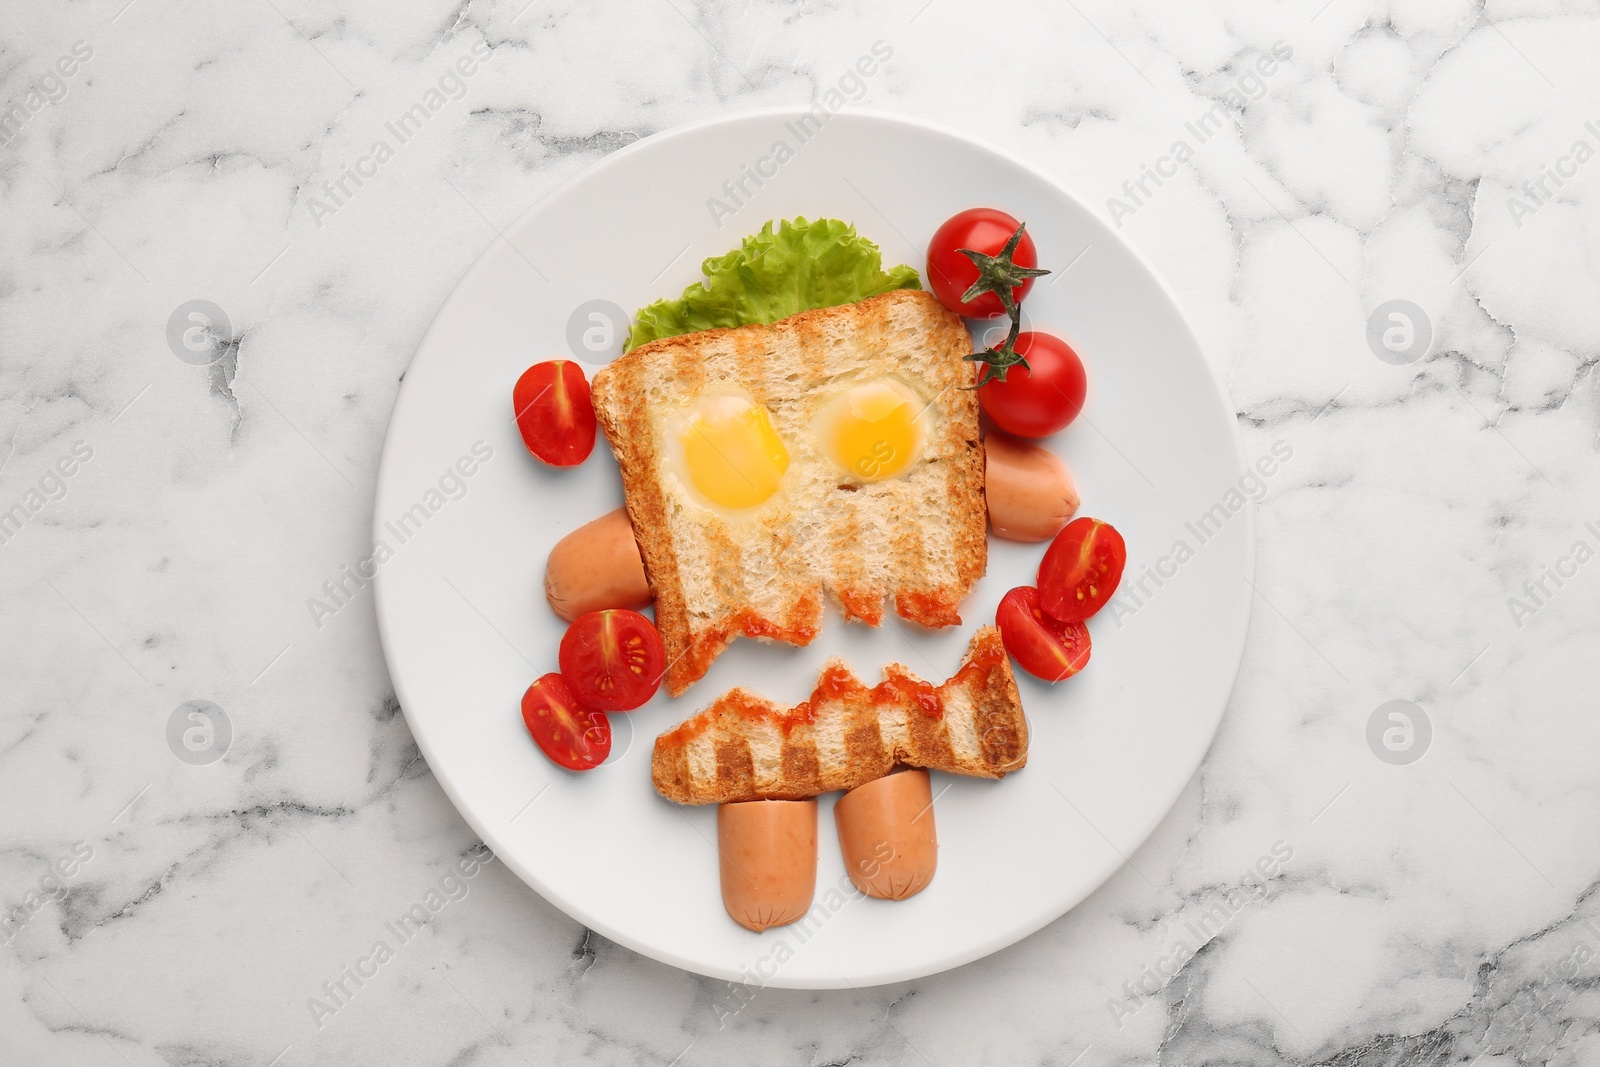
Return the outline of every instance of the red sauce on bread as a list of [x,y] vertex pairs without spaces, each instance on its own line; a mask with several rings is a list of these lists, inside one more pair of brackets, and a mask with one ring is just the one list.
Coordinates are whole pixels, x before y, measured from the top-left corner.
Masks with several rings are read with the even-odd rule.
[[997,633],[992,633],[975,643],[966,662],[942,687],[915,677],[897,664],[889,665],[886,680],[869,689],[845,664],[830,663],[824,667],[809,698],[785,710],[740,687],[729,691],[709,707],[660,737],[658,744],[670,745],[688,744],[711,727],[715,721],[730,713],[750,721],[773,722],[786,738],[797,726],[814,724],[819,711],[827,704],[865,699],[874,705],[901,704],[935,721],[943,717],[945,710],[944,691],[960,690],[974,683],[982,685],[1007,656]]
[[684,679],[683,687],[703,677],[711,663],[732,640],[740,636],[777,641],[798,646],[810,645],[820,631],[821,603],[815,596],[808,596],[798,603],[790,619],[781,624],[775,623],[750,610],[734,613],[695,637],[690,648],[682,657],[681,670],[669,668],[669,675],[674,679]]
[[903,618],[931,628],[938,628],[960,624],[961,620],[958,611],[959,602],[947,594],[916,592],[898,592],[895,597],[895,610]]

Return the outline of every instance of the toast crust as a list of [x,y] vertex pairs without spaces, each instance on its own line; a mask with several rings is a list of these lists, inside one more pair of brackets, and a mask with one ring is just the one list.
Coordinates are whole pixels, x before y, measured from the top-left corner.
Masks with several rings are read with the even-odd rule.
[[996,629],[984,626],[975,634],[961,669],[940,687],[924,682],[898,663],[887,666],[883,683],[868,689],[840,659],[827,662],[810,699],[792,707],[781,707],[741,687],[729,691],[704,710],[656,738],[652,761],[652,782],[664,798],[682,804],[732,803],[765,799],[803,800],[827,791],[852,789],[888,774],[899,764],[985,778],[998,778],[1026,764],[1029,732],[1010,665]]
[[[652,341],[620,357],[593,377],[595,414],[619,463],[627,508],[652,590],[668,662],[667,689],[675,697],[705,674],[713,660],[739,636],[806,645],[819,633],[824,600],[831,596],[846,617],[880,625],[886,598],[901,617],[931,628],[960,624],[959,605],[987,568],[984,462],[973,383],[978,369],[964,359],[971,343],[962,321],[922,290],[898,290],[849,305],[807,311],[772,324],[716,329]],[[790,424],[785,439],[791,450],[810,448],[799,412],[817,393],[882,376],[909,378],[928,396],[931,432],[916,475],[849,489],[861,500],[845,500],[844,485],[828,485],[829,498],[808,500],[809,510],[761,505],[752,519],[735,522],[690,512],[669,489],[662,409],[692,399],[712,384],[732,384]],[[841,345],[856,356],[850,367],[837,366]],[[882,559],[869,561],[862,543],[870,537]]]

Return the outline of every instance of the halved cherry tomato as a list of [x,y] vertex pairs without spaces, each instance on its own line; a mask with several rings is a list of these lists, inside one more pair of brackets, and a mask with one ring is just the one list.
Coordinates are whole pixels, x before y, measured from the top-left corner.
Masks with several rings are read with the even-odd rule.
[[552,360],[533,365],[518,379],[513,392],[514,413],[519,431],[528,450],[545,463],[561,467],[579,465],[589,456],[595,443],[596,425],[589,385],[580,366],[570,360]]
[[592,769],[607,759],[611,746],[611,730],[607,714],[579,703],[561,674],[549,673],[536,680],[524,694],[521,704],[523,720],[531,736],[546,756],[559,765],[574,770]]
[[1126,561],[1126,544],[1113,526],[1096,519],[1085,517],[1070,522],[1054,539],[1042,559],[1038,574],[1038,586],[1041,605],[1048,614],[1065,622],[1080,622],[1092,616],[1111,599],[1120,581]]
[[641,706],[656,693],[665,669],[665,653],[660,635],[649,619],[634,610],[609,609],[582,614],[568,629],[561,642],[558,656],[561,673],[579,700],[588,705],[610,711],[627,711]]
[[1036,438],[1047,436],[1065,428],[1079,415],[1086,397],[1087,377],[1082,361],[1069,344],[1053,335],[1037,332],[1023,332],[1018,337],[1014,349],[1029,365],[1008,367],[1005,380],[989,380],[977,390],[982,409],[1001,429],[1021,437]]
[[[973,208],[955,214],[937,229],[928,247],[927,276],[933,292],[945,307],[964,317],[985,318],[1004,314],[1004,306],[994,292],[981,293],[970,302],[962,300],[963,295],[979,277],[978,267],[959,249],[968,249],[992,256],[999,254],[1021,224],[1015,217],[993,208]],[[1036,248],[1031,237],[1025,231],[1011,260],[1018,266],[1032,268],[1037,266]],[[1020,302],[1034,283],[1031,277],[1012,289],[1013,299]]]
[[1089,660],[1091,648],[1090,635],[1082,622],[1066,623],[1049,616],[1040,606],[1038,588],[1025,586],[1013,589],[1004,596],[997,611],[996,620],[1004,647],[1023,669],[1045,681],[1056,682],[1076,674]]

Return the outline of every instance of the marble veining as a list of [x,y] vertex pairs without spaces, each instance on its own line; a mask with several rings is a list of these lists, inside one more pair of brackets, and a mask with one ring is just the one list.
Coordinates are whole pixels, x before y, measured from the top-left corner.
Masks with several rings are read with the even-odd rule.
[[[8,1064],[771,1064],[1336,1064],[1600,1064],[1600,752],[1599,562],[1600,8],[1582,0],[1045,3],[456,0],[399,4],[91,2],[7,5],[0,18],[0,659],[0,1062]],[[1103,213],[1170,282],[1231,393],[1250,458],[1292,450],[1260,495],[1256,612],[1240,680],[1213,751],[1163,826],[1098,893],[1031,939],[958,971],[888,987],[820,993],[729,986],[644,959],[571,922],[482,852],[417,753],[379,654],[369,590],[313,629],[304,601],[364,547],[383,429],[407,362],[449,286],[527,203],[615,149],[682,122],[741,108],[819,100],[876,40],[894,55],[849,103],[926,117],[981,135],[1034,162]]]

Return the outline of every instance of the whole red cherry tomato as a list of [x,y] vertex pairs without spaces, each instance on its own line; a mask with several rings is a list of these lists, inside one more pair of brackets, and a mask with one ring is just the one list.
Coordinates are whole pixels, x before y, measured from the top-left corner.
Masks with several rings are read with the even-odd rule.
[[589,386],[581,367],[569,360],[550,360],[533,365],[518,379],[513,392],[514,415],[524,443],[532,454],[547,464],[562,467],[578,465],[589,456],[595,443],[596,423]]
[[664,648],[659,633],[648,618],[630,609],[609,609],[586,613],[573,622],[560,642],[558,657],[561,673],[578,699],[587,705],[609,711],[627,711],[641,706],[655,694],[665,670]]
[[[938,228],[929,243],[926,273],[931,289],[945,307],[964,317],[985,318],[1004,314],[1002,302],[994,292],[983,292],[968,303],[961,298],[979,277],[978,267],[959,250],[968,249],[990,256],[998,255],[1021,224],[1015,217],[993,208],[973,208],[955,214]],[[1024,232],[1013,256],[1013,262],[1019,267],[1032,268],[1037,266],[1036,248],[1030,235]],[[1030,277],[1012,290],[1014,300],[1020,302],[1032,286],[1034,280]]]
[[1042,559],[1038,574],[1039,603],[1048,614],[1065,622],[1080,622],[1092,616],[1106,604],[1116,591],[1126,563],[1126,547],[1122,537],[1111,524],[1083,516],[1072,521],[1055,537]]
[[559,765],[574,770],[587,770],[599,765],[607,758],[611,747],[611,733],[609,721],[605,713],[583,705],[577,700],[560,674],[549,673],[536,680],[523,695],[521,706],[524,723],[533,739],[546,756]]
[[1056,682],[1076,674],[1089,660],[1091,648],[1089,632],[1084,624],[1062,622],[1045,613],[1039,604],[1039,590],[1025,586],[1008,591],[999,605],[996,618],[1004,647],[1023,669],[1045,681]]
[[1086,399],[1087,379],[1082,361],[1066,342],[1052,335],[1038,332],[1023,332],[1017,339],[1015,350],[1029,365],[1008,367],[1005,380],[990,380],[978,389],[980,404],[993,422],[1003,430],[1020,437],[1037,438],[1050,435],[1066,427],[1078,416]]

